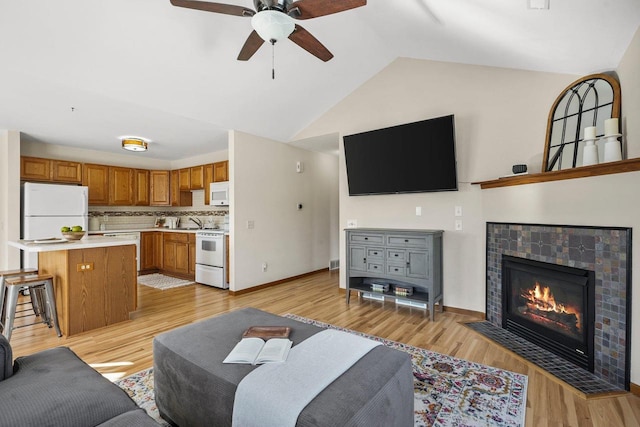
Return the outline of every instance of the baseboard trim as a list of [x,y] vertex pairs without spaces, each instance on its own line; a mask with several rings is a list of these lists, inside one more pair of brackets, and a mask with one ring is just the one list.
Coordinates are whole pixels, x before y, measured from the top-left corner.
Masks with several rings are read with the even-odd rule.
[[630,383],[630,392],[635,395],[639,397],[640,397],[640,385],[634,384],[635,383]]
[[260,290],[281,284],[289,281],[298,279],[306,277],[317,273],[326,271],[328,268],[323,268],[318,270],[313,271],[290,277],[267,283],[244,289],[237,291],[229,291],[229,295],[234,296],[242,295],[248,293]]
[[446,311],[458,314],[472,316],[472,317],[476,317],[482,320],[486,320],[486,315],[484,312],[480,312],[471,310],[464,309],[453,307],[443,306],[444,311]]

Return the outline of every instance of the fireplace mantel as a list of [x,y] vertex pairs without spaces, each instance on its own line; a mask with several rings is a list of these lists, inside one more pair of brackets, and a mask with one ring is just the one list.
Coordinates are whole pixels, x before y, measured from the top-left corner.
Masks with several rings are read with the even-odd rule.
[[506,177],[498,179],[475,182],[471,184],[479,184],[482,189],[487,189],[553,181],[579,178],[612,174],[640,171],[640,158],[630,159],[593,165],[555,171]]

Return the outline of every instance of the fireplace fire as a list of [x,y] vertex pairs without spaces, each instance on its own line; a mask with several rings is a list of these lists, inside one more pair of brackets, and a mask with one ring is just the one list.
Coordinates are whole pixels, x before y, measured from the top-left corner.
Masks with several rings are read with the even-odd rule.
[[593,372],[593,329],[594,303],[593,299],[594,279],[593,272],[585,270],[503,255],[503,328],[508,330],[570,361],[583,368]]

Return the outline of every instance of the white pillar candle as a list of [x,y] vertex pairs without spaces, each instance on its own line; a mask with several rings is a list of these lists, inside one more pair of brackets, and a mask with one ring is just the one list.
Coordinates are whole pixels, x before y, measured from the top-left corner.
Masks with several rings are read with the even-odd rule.
[[589,140],[596,139],[596,127],[586,127],[584,130],[584,138],[585,140]]
[[615,135],[619,134],[618,118],[613,118],[605,120],[604,124],[605,128],[605,136]]

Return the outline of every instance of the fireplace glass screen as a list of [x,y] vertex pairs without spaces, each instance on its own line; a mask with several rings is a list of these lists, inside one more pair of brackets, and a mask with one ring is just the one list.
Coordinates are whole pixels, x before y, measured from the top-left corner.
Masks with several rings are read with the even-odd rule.
[[513,257],[503,256],[503,327],[577,364],[586,368],[591,367],[593,334],[592,330],[593,300],[591,295],[593,272]]

